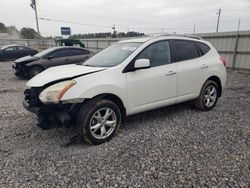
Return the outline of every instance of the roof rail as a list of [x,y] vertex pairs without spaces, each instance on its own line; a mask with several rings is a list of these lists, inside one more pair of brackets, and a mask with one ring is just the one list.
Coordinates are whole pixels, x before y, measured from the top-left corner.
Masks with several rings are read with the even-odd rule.
[[157,33],[153,34],[145,35],[153,38],[155,38],[164,36],[168,36],[183,37],[191,38],[195,39],[202,40],[202,38],[198,36],[194,35],[184,34],[175,34],[161,33]]

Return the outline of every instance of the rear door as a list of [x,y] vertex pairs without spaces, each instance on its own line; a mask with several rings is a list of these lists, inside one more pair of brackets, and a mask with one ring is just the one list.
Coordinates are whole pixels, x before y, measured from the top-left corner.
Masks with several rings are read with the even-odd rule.
[[171,56],[170,45],[169,41],[161,41],[152,44],[145,48],[135,59],[132,63],[139,59],[150,59],[151,67],[147,69],[143,69],[130,72],[127,73],[127,84],[129,107],[129,113],[131,114],[164,106],[170,104],[176,103],[176,91],[177,83],[176,64],[171,64]]
[[80,62],[84,62],[86,60],[90,57],[89,51],[84,49],[70,49],[69,52],[70,53],[70,57],[68,63],[69,64],[75,64]]
[[190,40],[172,40],[172,44],[174,51],[174,61],[177,67],[178,84],[177,91],[177,102],[180,102],[196,98],[199,94],[201,88],[207,76],[208,63],[206,58],[203,57],[198,47],[194,41]]
[[18,46],[16,47],[17,51],[17,54],[18,58],[19,58],[29,55],[29,52],[27,48],[23,46]]

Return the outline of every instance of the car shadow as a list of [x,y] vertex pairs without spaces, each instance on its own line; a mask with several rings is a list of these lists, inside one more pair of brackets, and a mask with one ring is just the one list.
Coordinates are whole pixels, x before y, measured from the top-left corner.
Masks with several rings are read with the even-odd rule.
[[[182,113],[182,112],[190,110],[192,111],[196,111],[195,106],[194,108],[193,102],[189,101],[190,102],[186,102],[156,109],[130,116],[126,118],[124,123],[122,123],[121,128],[122,132],[125,131],[134,131],[140,129],[140,125],[143,121],[147,120],[148,124],[150,125],[154,123],[156,119],[171,118],[175,118],[176,114]],[[76,128],[72,127],[68,129],[71,131],[67,131],[67,129],[62,130],[60,130],[62,138],[64,137],[65,139],[65,133],[69,139],[65,142],[60,144],[61,147],[78,146],[80,145],[91,146],[90,144],[87,144],[83,142],[80,138],[79,136],[77,139],[78,134]],[[121,133],[117,132],[119,133],[117,134],[123,134]]]

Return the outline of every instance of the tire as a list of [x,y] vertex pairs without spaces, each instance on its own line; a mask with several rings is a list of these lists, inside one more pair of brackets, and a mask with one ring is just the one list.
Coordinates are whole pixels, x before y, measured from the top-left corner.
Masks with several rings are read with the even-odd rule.
[[95,144],[95,145],[104,143],[105,142],[110,140],[118,131],[120,127],[121,123],[121,114],[120,110],[117,105],[113,102],[109,100],[103,99],[93,99],[91,100],[86,102],[80,109],[79,114],[78,112],[77,126],[79,127],[80,135],[83,141],[87,142],[85,143]]
[[204,111],[208,111],[214,108],[217,102],[219,94],[219,91],[217,83],[211,80],[207,80],[203,85],[201,89],[199,97],[195,100],[195,107],[199,110]]
[[43,68],[39,66],[35,66],[37,65],[33,66],[29,69],[28,76],[30,78],[34,77],[35,76],[43,71]]

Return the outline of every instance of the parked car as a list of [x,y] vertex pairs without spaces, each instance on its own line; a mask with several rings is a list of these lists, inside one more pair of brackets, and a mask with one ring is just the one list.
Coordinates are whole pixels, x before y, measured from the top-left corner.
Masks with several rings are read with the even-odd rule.
[[15,75],[18,76],[22,76],[26,77],[31,78],[48,68],[51,67],[55,66],[71,64],[75,64],[81,62],[83,62],[91,56],[93,55],[93,52],[89,51],[89,50],[77,47],[55,47],[43,51],[33,56],[28,56],[18,59],[17,60],[13,62],[12,66],[15,71]]
[[82,139],[93,144],[99,144],[109,140],[116,134],[123,120],[127,116],[170,105],[187,101],[194,101],[196,108],[203,111],[207,111],[214,108],[225,84],[226,80],[226,62],[224,58],[220,57],[215,48],[208,42],[201,39],[196,39],[188,37],[168,36],[157,36],[153,37],[133,39],[116,43],[97,54],[81,65],[70,65],[51,68],[36,76],[27,83],[28,89],[24,91],[25,99],[23,104],[26,109],[37,114],[40,128],[47,129],[57,126],[59,127],[77,125]]
[[0,61],[3,60],[13,60],[26,56],[30,55],[34,55],[38,53],[38,51],[37,50],[26,46],[18,45],[9,45],[2,47],[0,50]]

